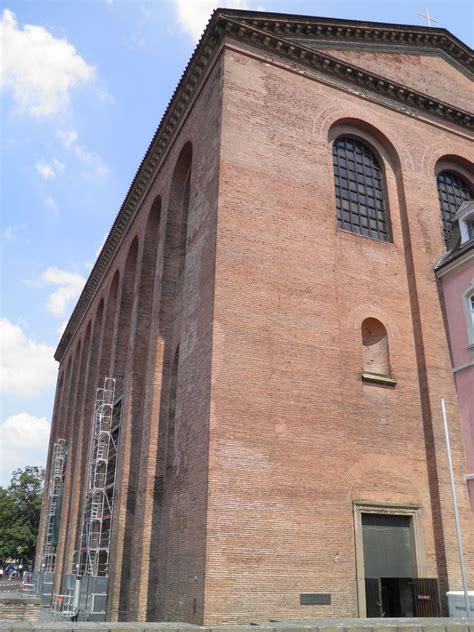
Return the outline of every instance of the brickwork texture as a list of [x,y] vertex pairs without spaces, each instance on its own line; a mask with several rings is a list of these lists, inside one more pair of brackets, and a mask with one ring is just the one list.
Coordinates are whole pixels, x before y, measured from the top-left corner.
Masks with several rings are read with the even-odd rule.
[[[111,621],[183,621],[204,625],[257,621],[361,615],[361,575],[355,534],[357,506],[416,513],[416,564],[419,577],[438,577],[442,595],[461,586],[439,398],[447,401],[458,500],[469,582],[474,583],[474,530],[465,480],[465,455],[448,346],[433,268],[444,250],[436,182],[438,165],[466,170],[470,148],[466,130],[423,111],[414,113],[386,98],[351,88],[350,81],[332,79],[234,38],[223,36],[159,165],[80,323],[62,351],[50,443],[65,437],[69,446],[55,584],[58,593],[78,551],[94,391],[106,374],[115,377],[123,397],[120,448],[109,576],[108,617]],[[391,241],[385,242],[337,229],[331,143],[340,136],[356,137],[370,147],[381,163],[391,228]],[[438,95],[458,106],[466,103],[466,75],[438,53],[362,52],[332,43],[331,54],[390,78],[398,67],[410,86],[426,93],[434,83],[425,78],[436,74]],[[384,326],[387,337],[392,386],[364,382],[363,322],[371,317]],[[331,593],[331,605],[300,606],[299,595],[305,593]]]

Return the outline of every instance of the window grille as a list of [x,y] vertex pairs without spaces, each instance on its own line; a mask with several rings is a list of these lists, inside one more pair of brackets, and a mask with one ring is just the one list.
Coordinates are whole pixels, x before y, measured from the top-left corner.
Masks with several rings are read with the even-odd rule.
[[384,190],[383,174],[379,162],[371,149],[356,139],[343,137],[336,140],[333,145],[333,159],[337,215],[337,226],[342,229],[383,241],[391,241],[387,207]]
[[437,185],[443,225],[445,240],[451,232],[451,221],[454,216],[463,202],[473,199],[473,194],[468,185],[460,178],[456,174],[446,171],[439,173],[437,180]]

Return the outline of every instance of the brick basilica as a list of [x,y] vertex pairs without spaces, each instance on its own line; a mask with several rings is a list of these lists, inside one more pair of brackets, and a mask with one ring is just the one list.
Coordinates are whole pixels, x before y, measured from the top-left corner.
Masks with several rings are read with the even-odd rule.
[[461,425],[439,286],[434,272],[459,205],[473,197],[472,144],[472,50],[444,29],[219,9],[214,12],[159,125],[56,350],[59,370],[36,566],[38,588],[45,602],[65,594],[79,619],[174,621],[209,624],[324,617],[417,616],[445,613],[447,590],[462,590],[440,401],[446,399],[466,571],[471,589],[474,584],[474,527],[467,484],[466,445],[474,439]]

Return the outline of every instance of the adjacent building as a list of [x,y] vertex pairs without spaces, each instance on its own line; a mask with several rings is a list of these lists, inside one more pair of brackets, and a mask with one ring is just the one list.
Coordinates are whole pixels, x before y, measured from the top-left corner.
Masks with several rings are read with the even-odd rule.
[[[463,295],[466,310],[472,292],[472,248],[463,243],[437,267],[445,293],[451,357],[435,271],[462,200],[472,199],[472,50],[444,29],[229,10],[216,10],[177,87],[58,346],[55,357],[60,363],[37,566],[43,586],[58,594],[69,594],[80,618],[183,621],[209,624],[323,617],[410,616],[437,614],[444,608],[446,591],[461,589],[440,399],[447,402],[465,560],[471,587],[474,582],[474,530],[466,477],[473,473],[472,404],[457,403],[456,384],[468,399],[472,371],[465,338],[455,352],[459,306],[451,311],[451,292]],[[447,288],[448,274],[461,259],[471,270]]]
[[474,203],[472,199],[462,203],[452,220],[453,228],[448,238],[448,249],[436,267],[436,274],[440,280],[454,375],[458,397],[460,416],[465,448],[466,464],[466,479],[469,491],[472,511],[474,511]]

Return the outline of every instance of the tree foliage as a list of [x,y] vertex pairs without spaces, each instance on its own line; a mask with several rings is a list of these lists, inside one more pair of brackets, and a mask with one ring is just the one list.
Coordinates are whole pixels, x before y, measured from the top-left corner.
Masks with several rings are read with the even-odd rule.
[[35,466],[28,466],[23,469],[19,469],[13,472],[9,487],[0,487],[0,560],[21,558],[25,561],[33,561],[38,532],[45,474],[44,468]]

